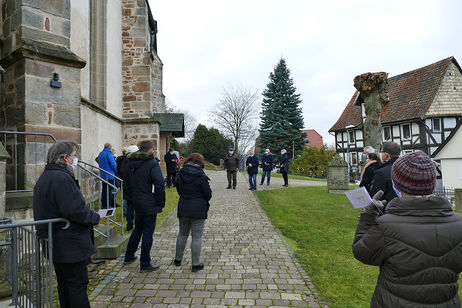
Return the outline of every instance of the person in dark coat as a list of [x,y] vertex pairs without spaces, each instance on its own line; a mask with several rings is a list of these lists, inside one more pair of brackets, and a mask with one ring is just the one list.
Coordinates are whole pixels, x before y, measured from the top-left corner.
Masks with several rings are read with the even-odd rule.
[[399,156],[401,151],[401,147],[397,143],[393,142],[384,142],[381,148],[381,157],[383,164],[380,168],[375,171],[373,179],[371,183],[370,190],[369,192],[371,197],[373,196],[380,190],[384,192],[384,194],[381,199],[389,202],[396,197],[395,191],[393,190],[391,176],[391,172],[392,166]]
[[267,179],[267,185],[270,185],[271,172],[273,168],[273,156],[269,149],[266,149],[263,156],[262,161],[262,169],[263,171],[261,179],[260,185],[263,185],[265,178],[266,175]]
[[462,307],[458,294],[458,280],[462,267],[462,216],[453,212],[451,204],[445,197],[432,195],[436,182],[436,173],[433,161],[423,152],[417,151],[398,158],[392,167],[391,176],[398,197],[388,203],[385,215],[378,217],[378,208],[382,208],[381,202],[377,200],[383,192],[379,192],[374,198],[373,204],[369,205],[360,216],[353,245],[354,257],[365,264],[380,266],[380,272],[371,302],[370,307]]
[[229,151],[224,160],[224,167],[227,171],[227,176],[228,184],[227,189],[231,189],[231,178],[232,180],[232,188],[234,189],[236,188],[237,180],[237,171],[239,168],[239,160],[238,156],[234,153],[234,149],[229,147]]
[[[122,150],[123,155],[118,157],[117,157],[116,161],[117,165],[117,173],[119,178],[124,179],[124,170],[126,165],[128,161],[128,155],[132,153],[136,152],[140,149],[135,145],[130,145]],[[123,212],[127,223],[126,230],[129,231],[133,229],[134,221],[134,210],[132,202],[128,196],[125,191],[123,197],[124,201],[123,208]]]
[[164,158],[165,164],[166,162],[167,176],[167,187],[170,189],[171,185],[175,186],[175,179],[177,170],[178,156],[174,153],[174,149],[173,148],[169,148],[169,152],[165,154]]
[[[66,218],[70,223],[69,228],[62,230],[64,224],[58,223],[53,226],[53,260],[58,286],[58,294],[61,307],[90,307],[87,294],[88,276],[87,265],[90,258],[95,251],[91,237],[92,226],[98,224],[100,219],[99,214],[87,208],[84,198],[77,185],[74,177],[73,170],[77,165],[76,153],[79,147],[76,142],[59,140],[50,147],[47,156],[47,164],[44,171],[38,180],[34,188],[33,201],[34,221],[57,218]],[[37,225],[37,236],[42,237],[48,237],[48,225]]]
[[[112,151],[112,146],[110,143],[106,143],[103,150],[100,153],[97,158],[98,163],[100,168],[107,172],[100,171],[100,177],[104,180],[113,185],[115,185],[114,175],[117,173],[117,164],[114,158]],[[102,199],[101,197],[102,208],[110,208],[115,206],[115,192],[113,187],[102,181]]]
[[280,167],[280,173],[282,174],[284,181],[283,187],[288,187],[288,179],[289,165],[290,161],[286,150],[284,149],[281,150]]
[[202,155],[198,153],[192,153],[186,159],[183,166],[180,170],[176,179],[176,187],[179,197],[177,212],[177,216],[179,220],[179,231],[176,243],[176,252],[174,262],[175,266],[180,266],[182,261],[187,240],[191,232],[192,239],[191,248],[192,265],[191,272],[196,272],[203,269],[204,265],[200,261],[200,257],[205,220],[208,216],[209,202],[212,196],[212,192],[209,183],[209,179],[203,171],[204,165],[204,160]]
[[368,192],[370,191],[370,187],[376,170],[380,168],[381,164],[381,162],[379,158],[375,152],[376,152],[374,148],[370,146],[366,146],[364,149],[363,157],[366,159],[366,163],[361,173],[360,178],[360,187],[365,187]]
[[152,246],[157,214],[161,212],[165,205],[165,189],[163,177],[158,160],[153,157],[154,145],[151,141],[145,141],[140,142],[140,151],[130,154],[124,172],[124,182],[125,190],[128,196],[132,201],[135,212],[135,228],[130,237],[125,255],[124,263],[129,264],[136,260],[135,253],[142,237],[140,267],[141,272],[153,271],[158,269],[160,265],[152,265],[150,262],[150,251]]
[[247,170],[249,177],[249,183],[250,187],[249,190],[256,190],[257,188],[257,178],[259,161],[257,156],[255,155],[253,150],[251,150],[249,156],[246,161]]

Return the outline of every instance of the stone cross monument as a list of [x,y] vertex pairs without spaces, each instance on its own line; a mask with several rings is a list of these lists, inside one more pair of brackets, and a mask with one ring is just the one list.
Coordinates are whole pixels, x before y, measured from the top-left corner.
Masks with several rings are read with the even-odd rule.
[[372,73],[368,72],[357,76],[354,79],[354,87],[359,91],[364,103],[366,118],[364,122],[364,146],[370,145],[378,151],[380,150],[382,139],[381,113],[383,108],[388,101],[387,90],[388,80],[387,78],[388,74],[384,72],[380,72]]

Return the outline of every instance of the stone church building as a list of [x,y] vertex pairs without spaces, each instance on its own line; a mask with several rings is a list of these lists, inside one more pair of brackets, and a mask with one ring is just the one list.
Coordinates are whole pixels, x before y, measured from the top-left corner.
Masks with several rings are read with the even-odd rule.
[[163,64],[157,53],[157,23],[146,0],[1,0],[1,66],[5,71],[1,77],[0,100],[0,130],[12,131],[50,133],[58,139],[71,139],[81,144],[81,159],[92,163],[107,141],[116,149],[116,154],[120,155],[122,147],[147,139],[154,141],[157,158],[163,158],[171,139],[184,135],[183,114],[166,113],[165,97],[162,91]]

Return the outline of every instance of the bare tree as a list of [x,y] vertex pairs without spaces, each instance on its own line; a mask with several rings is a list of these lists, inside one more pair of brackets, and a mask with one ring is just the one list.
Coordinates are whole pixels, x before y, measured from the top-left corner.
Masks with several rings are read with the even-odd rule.
[[254,142],[258,131],[255,122],[259,115],[258,107],[256,103],[259,98],[258,92],[241,87],[228,86],[223,91],[220,103],[216,104],[209,114],[210,119],[225,135],[233,140],[235,152],[241,154],[245,153]]

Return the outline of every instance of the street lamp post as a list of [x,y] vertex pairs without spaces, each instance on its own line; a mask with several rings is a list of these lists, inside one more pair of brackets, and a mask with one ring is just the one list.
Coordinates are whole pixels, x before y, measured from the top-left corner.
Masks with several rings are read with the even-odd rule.
[[345,127],[347,136],[347,157],[348,175],[348,183],[350,183],[350,176],[351,162],[351,158],[349,152],[349,145],[350,141],[349,136],[349,131],[347,131],[351,128],[354,128],[354,125],[349,125]]

